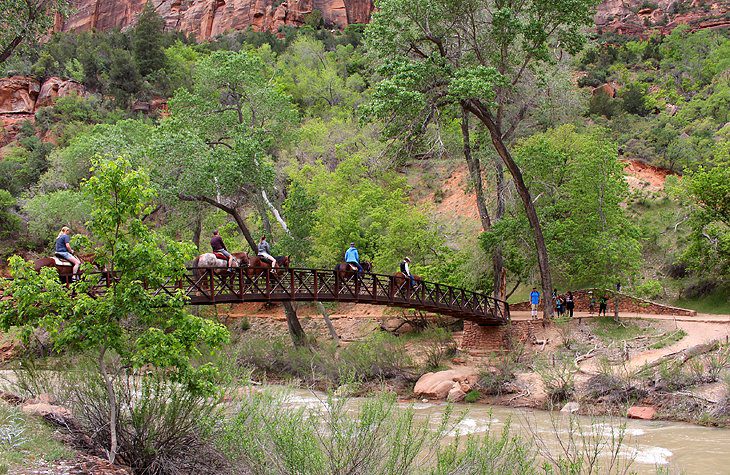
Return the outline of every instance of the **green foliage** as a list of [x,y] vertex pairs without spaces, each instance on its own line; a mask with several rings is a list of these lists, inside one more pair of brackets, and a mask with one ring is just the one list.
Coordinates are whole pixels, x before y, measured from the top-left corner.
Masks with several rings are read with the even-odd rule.
[[612,317],[600,317],[593,321],[592,332],[605,343],[608,344],[619,342],[623,340],[629,340],[639,336],[646,335],[651,331],[651,327],[641,326],[633,322],[616,322]]
[[68,2],[64,0],[54,0],[50,1],[38,0],[4,0],[0,5],[0,64],[7,60],[16,50],[21,45],[26,48],[33,46],[38,39],[47,32],[53,25],[55,13],[66,15]]
[[191,256],[191,246],[164,237],[142,222],[141,216],[149,211],[154,192],[149,188],[149,180],[143,172],[133,169],[127,160],[95,162],[92,176],[83,187],[91,205],[91,212],[87,227],[97,243],[94,247],[95,261],[108,270],[118,272],[118,279],[103,296],[93,297],[85,292],[96,279],[92,275],[68,288],[59,282],[55,269],[45,269],[40,273],[33,272],[32,265],[17,257],[11,258],[11,273],[15,279],[2,284],[13,296],[13,300],[5,300],[0,307],[0,325],[6,330],[13,326],[21,327],[26,340],[36,327],[47,330],[56,349],[85,350],[112,351],[124,362],[138,368],[146,364],[169,369],[171,379],[186,383],[193,390],[210,393],[214,387],[210,379],[210,367],[195,368],[191,359],[201,355],[201,347],[214,348],[227,340],[228,333],[222,326],[187,313],[184,308],[185,300],[181,294],[153,296],[144,289],[145,282],[152,286],[161,285],[169,279],[179,277],[185,270],[185,261]]
[[683,339],[688,334],[682,329],[678,329],[659,339],[648,347],[651,349],[660,349],[673,344]]
[[478,402],[481,397],[480,391],[473,389],[466,393],[464,400],[465,403],[473,403]]
[[21,221],[17,215],[13,213],[11,209],[16,205],[16,201],[8,191],[0,189],[0,239],[6,239],[11,237],[19,230]]
[[166,57],[163,47],[163,32],[165,25],[165,21],[157,12],[151,2],[148,1],[143,8],[138,18],[135,27],[132,32],[132,42],[135,60],[141,75],[146,76],[157,70],[164,69]]
[[[516,150],[516,158],[524,171],[524,178],[532,193],[539,198],[536,205],[543,227],[554,272],[564,281],[577,286],[606,286],[636,273],[641,263],[638,228],[631,223],[621,205],[626,196],[627,186],[623,178],[622,167],[616,156],[615,144],[605,139],[603,131],[595,129],[580,133],[575,127],[566,125],[521,141]],[[496,223],[491,231],[482,235],[482,243],[488,253],[495,244],[504,243],[507,269],[525,273],[529,268],[524,261],[527,255],[528,262],[534,259],[531,248],[522,244],[530,241],[524,236],[529,232],[526,219],[522,218],[506,218]]]
[[32,243],[37,246],[48,247],[57,235],[61,226],[66,225],[76,230],[83,229],[83,225],[88,218],[90,210],[90,204],[86,197],[77,191],[69,190],[61,190],[45,194],[38,194],[24,202],[23,210],[28,217],[28,230]]
[[654,299],[663,295],[664,293],[664,289],[660,281],[651,279],[648,279],[635,286],[634,291],[635,295],[644,298],[650,299]]
[[[296,195],[287,199],[284,206],[290,216],[294,210],[301,213],[295,220],[308,220],[312,233],[306,237],[310,254],[305,262],[311,265],[329,268],[340,261],[350,242],[355,242],[359,250],[361,259],[373,261],[378,272],[396,271],[398,262],[405,256],[409,256],[415,264],[431,261],[434,249],[439,249],[443,242],[426,215],[408,202],[406,185],[403,179],[392,173],[383,172],[377,180],[373,178],[361,155],[354,154],[342,161],[332,172],[322,164],[306,166],[291,176],[294,186],[302,189]],[[308,207],[297,210],[295,199],[302,201],[302,197],[308,197]]]

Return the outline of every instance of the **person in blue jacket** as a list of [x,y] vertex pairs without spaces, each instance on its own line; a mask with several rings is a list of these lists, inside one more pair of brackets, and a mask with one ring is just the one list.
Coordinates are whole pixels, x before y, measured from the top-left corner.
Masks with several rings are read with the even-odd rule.
[[345,261],[347,264],[351,264],[357,267],[360,274],[362,274],[364,271],[362,267],[359,262],[359,254],[354,242],[352,242],[347,250],[345,254]]

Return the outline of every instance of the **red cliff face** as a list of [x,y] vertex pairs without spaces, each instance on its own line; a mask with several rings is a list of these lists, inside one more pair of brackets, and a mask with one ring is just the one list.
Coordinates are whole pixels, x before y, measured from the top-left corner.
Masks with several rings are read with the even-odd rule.
[[693,29],[730,27],[730,5],[727,1],[707,0],[603,0],[599,6],[595,18],[596,27],[600,30],[607,31],[614,31],[621,34],[640,36],[646,36],[656,30],[667,33],[680,24],[687,24]]
[[[278,0],[158,0],[155,4],[158,12],[166,21],[168,28],[192,33],[200,40],[208,39],[217,35],[236,30],[244,30],[250,26],[256,31],[276,31],[282,26],[301,26],[307,14],[315,10],[320,11],[326,24],[341,28],[354,23],[368,23],[373,7],[373,0],[291,0],[282,2]],[[147,0],[70,0],[75,13],[64,21],[57,21],[56,30],[68,31],[105,30],[116,28],[125,29],[134,23]]]

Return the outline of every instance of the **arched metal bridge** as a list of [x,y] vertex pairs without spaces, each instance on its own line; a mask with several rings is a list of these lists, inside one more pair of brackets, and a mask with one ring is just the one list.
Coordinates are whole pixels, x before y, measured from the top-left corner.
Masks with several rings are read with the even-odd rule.
[[[182,291],[192,305],[206,305],[253,302],[283,302],[287,301],[308,302],[340,302],[370,304],[416,309],[450,316],[484,325],[501,325],[510,322],[509,305],[488,295],[442,284],[419,280],[414,288],[410,288],[408,279],[388,275],[365,273],[358,275],[354,273],[344,275],[333,270],[298,268],[279,269],[275,272],[268,269],[235,268],[228,272],[221,273],[222,269],[200,268],[191,267],[182,278],[169,280],[159,287],[150,286],[149,290],[157,295],[165,293],[172,294]],[[114,276],[108,273],[99,273],[95,284],[89,289],[89,293],[99,295],[104,293],[114,280]]]

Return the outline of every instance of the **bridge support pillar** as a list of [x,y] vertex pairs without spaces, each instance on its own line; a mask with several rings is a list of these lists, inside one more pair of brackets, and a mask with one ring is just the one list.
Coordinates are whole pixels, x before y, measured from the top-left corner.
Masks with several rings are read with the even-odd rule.
[[511,350],[515,345],[520,343],[527,344],[532,340],[535,334],[541,326],[540,323],[528,321],[514,321],[510,324],[497,326],[481,326],[476,323],[468,321],[464,321],[464,328],[459,347],[461,350],[474,355],[485,355],[491,353]]

